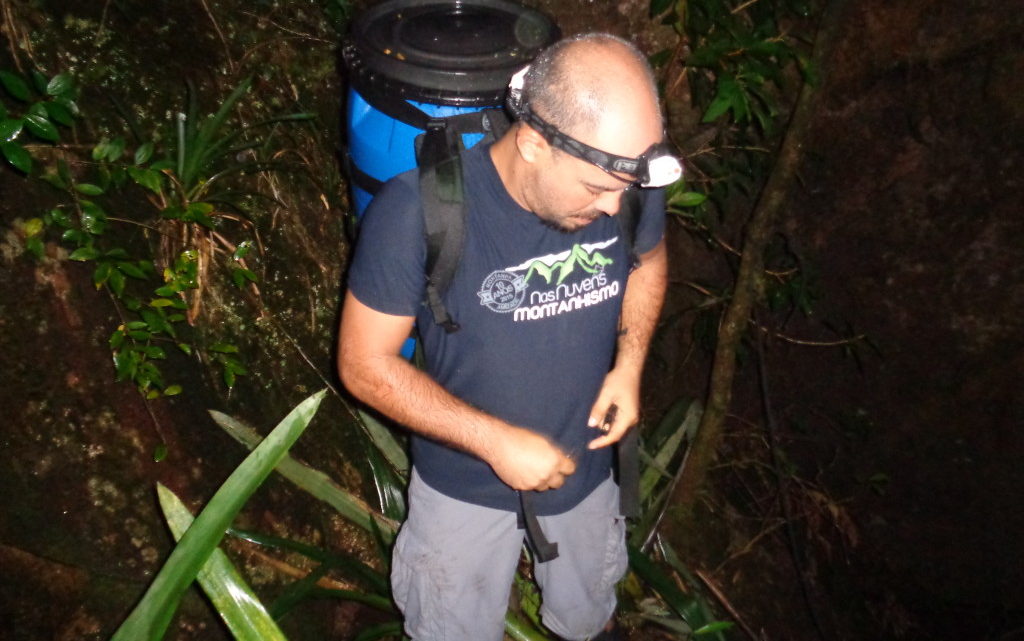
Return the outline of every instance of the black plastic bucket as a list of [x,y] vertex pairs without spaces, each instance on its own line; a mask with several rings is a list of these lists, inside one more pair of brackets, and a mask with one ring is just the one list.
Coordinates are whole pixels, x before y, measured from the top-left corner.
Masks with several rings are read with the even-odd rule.
[[[357,184],[352,189],[357,212],[360,216],[371,200],[375,185],[416,166],[414,139],[425,130],[425,118],[441,118],[502,104],[510,77],[533,59],[540,50],[557,39],[560,32],[551,20],[540,12],[506,0],[390,0],[373,6],[357,19],[342,52],[350,81],[346,117],[350,161]],[[466,148],[476,143],[480,135],[464,137]]]

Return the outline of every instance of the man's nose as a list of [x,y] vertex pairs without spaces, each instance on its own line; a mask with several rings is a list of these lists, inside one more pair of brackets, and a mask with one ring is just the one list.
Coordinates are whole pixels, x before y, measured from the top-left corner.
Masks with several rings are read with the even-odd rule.
[[595,201],[594,205],[596,209],[607,215],[612,216],[616,215],[619,211],[621,202],[622,190],[606,191],[601,193]]

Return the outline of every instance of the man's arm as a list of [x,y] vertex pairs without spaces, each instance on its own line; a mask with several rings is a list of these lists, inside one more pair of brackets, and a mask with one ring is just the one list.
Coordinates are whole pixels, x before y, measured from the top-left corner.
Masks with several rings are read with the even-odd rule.
[[423,435],[474,455],[489,464],[501,480],[516,490],[544,490],[560,487],[575,468],[575,463],[545,437],[520,427],[512,425],[470,406],[451,394],[426,374],[414,367],[400,356],[400,349],[413,326],[413,317],[384,314],[364,305],[350,292],[344,304],[339,335],[338,366],[340,377],[352,394],[398,422]]
[[617,442],[639,419],[640,388],[643,366],[664,298],[667,282],[667,255],[664,238],[654,248],[640,256],[640,264],[629,276],[624,293],[615,365],[607,375],[590,413],[589,426],[602,427],[609,410],[613,405],[617,408],[612,418],[608,432],[590,442],[589,449],[597,449]]

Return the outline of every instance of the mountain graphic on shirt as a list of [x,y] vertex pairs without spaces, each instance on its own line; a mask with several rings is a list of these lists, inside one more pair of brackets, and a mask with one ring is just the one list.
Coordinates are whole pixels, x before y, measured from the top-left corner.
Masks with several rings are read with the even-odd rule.
[[[614,263],[612,259],[606,257],[596,249],[589,252],[578,244],[574,244],[567,257],[563,259],[564,253],[555,257],[547,257],[535,259],[530,263],[524,280],[527,284],[535,273],[544,279],[547,284],[552,284],[552,278],[557,277],[555,284],[561,284],[577,267],[591,274],[601,271],[605,266]],[[549,260],[552,258],[560,258],[557,260]]]

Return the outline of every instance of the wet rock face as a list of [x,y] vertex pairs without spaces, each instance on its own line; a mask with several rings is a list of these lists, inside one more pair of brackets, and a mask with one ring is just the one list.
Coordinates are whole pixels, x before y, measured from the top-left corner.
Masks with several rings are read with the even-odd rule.
[[1007,560],[1020,558],[1024,517],[1016,495],[1024,480],[1019,458],[1023,450],[1024,393],[1019,378],[1024,359],[1020,314],[1024,306],[1024,216],[1024,184],[1018,170],[1024,160],[1024,122],[1020,12],[1003,3],[865,3],[857,3],[835,76],[828,85],[803,174],[804,191],[795,194],[785,229],[812,255],[832,311],[871,337],[880,350],[859,375],[834,355],[792,354],[787,393],[794,404],[813,399],[824,407],[864,407],[874,426],[871,440],[853,450],[843,467],[852,476],[884,472],[890,480],[883,496],[866,495],[856,504],[866,537],[851,581],[877,600],[878,620],[889,607],[930,638],[996,638],[1024,618],[1024,601],[1015,586],[1024,580],[1024,566]]
[[[4,463],[0,467],[0,486],[5,506],[0,523],[0,564],[4,566],[3,606],[15,638],[105,639],[154,573],[169,547],[169,538],[155,509],[153,486],[158,477],[180,488],[196,486],[199,479],[186,479],[180,471],[188,469],[181,455],[176,463],[157,470],[152,463],[154,449],[161,439],[154,428],[154,419],[169,425],[177,418],[164,406],[148,412],[139,394],[129,387],[113,383],[105,336],[110,308],[88,283],[88,271],[78,264],[47,258],[36,262],[6,253],[3,266],[5,276],[0,301],[0,371],[4,371],[4,385],[0,387],[0,403],[5,419],[3,434]],[[210,468],[201,465],[200,478],[209,474]]]

